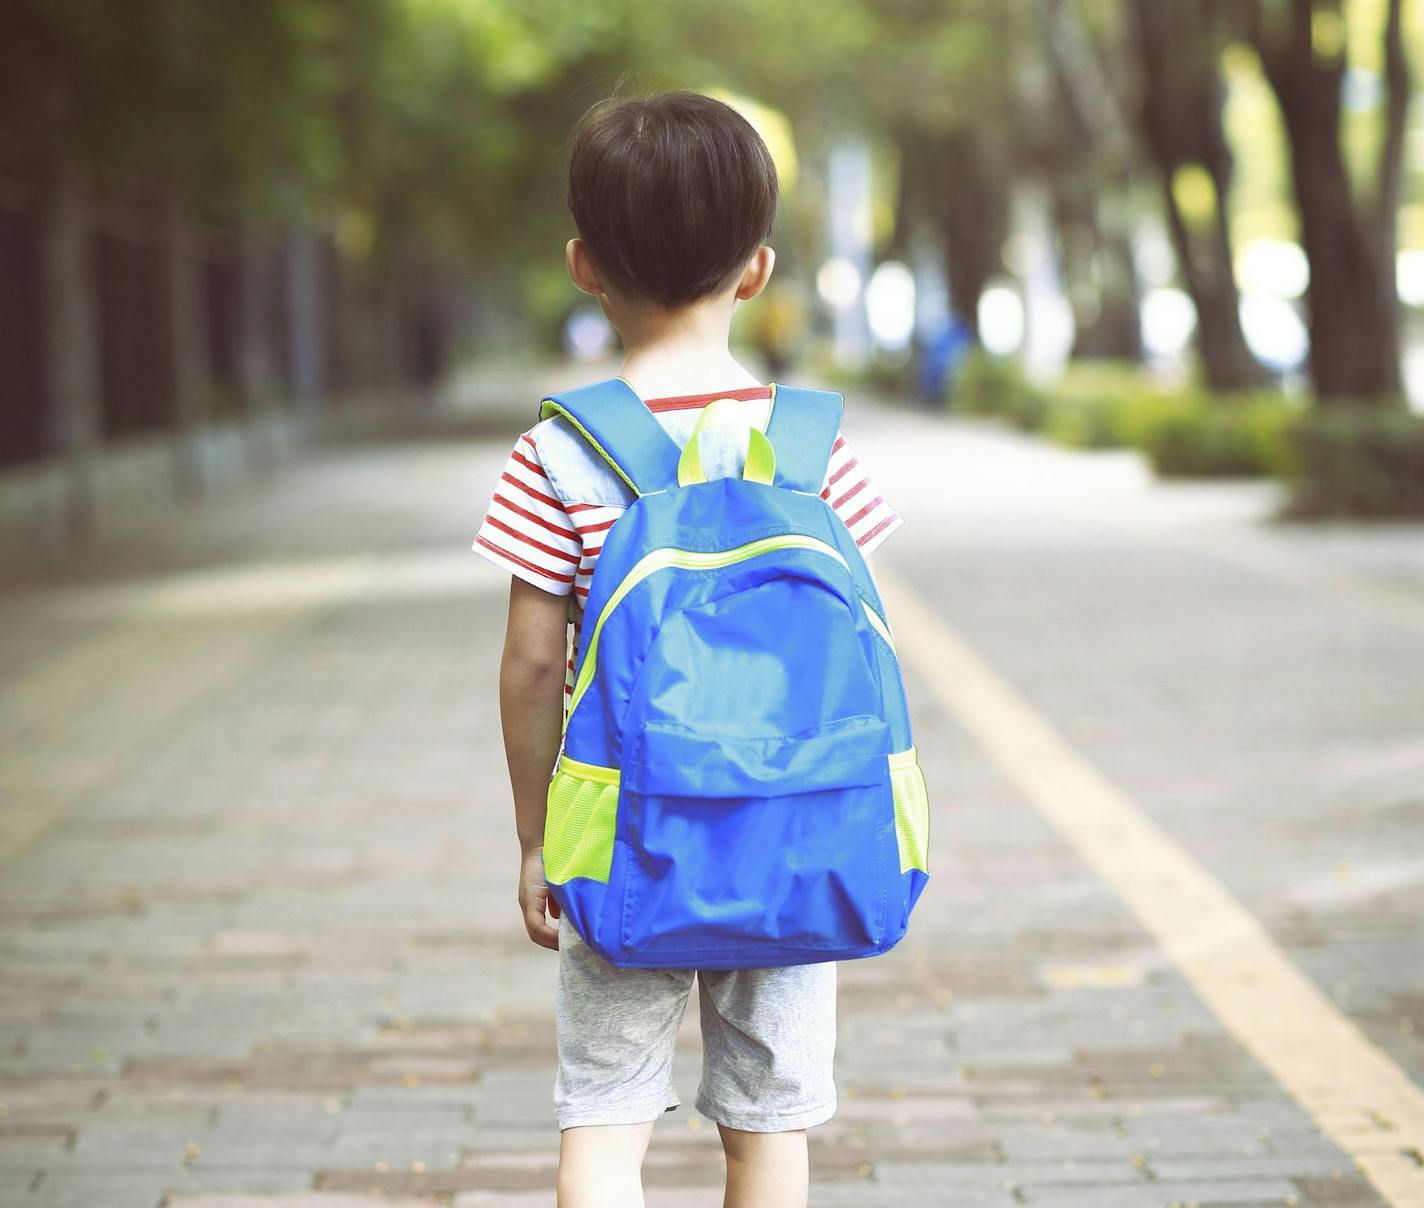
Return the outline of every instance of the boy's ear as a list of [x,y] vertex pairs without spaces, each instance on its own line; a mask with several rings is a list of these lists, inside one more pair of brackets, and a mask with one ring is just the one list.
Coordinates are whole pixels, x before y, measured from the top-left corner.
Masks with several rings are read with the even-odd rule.
[[767,245],[761,245],[754,254],[743,273],[736,291],[736,299],[741,300],[748,300],[755,297],[765,288],[773,271],[775,256],[774,249]]
[[598,270],[582,238],[571,238],[566,245],[566,262],[569,274],[573,282],[580,291],[596,296],[605,294],[606,290],[599,277]]

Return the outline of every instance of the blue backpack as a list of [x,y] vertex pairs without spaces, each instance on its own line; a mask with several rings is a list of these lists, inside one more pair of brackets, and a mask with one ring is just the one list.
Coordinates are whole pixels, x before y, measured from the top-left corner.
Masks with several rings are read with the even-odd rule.
[[722,969],[779,966],[872,956],[891,949],[906,933],[910,913],[928,880],[929,805],[911,734],[900,669],[875,585],[849,531],[819,493],[843,411],[839,393],[774,384],[766,432],[741,424],[748,446],[741,477],[704,477],[703,448],[719,403],[708,404],[686,446],[680,448],[627,382],[616,378],[544,398],[540,417],[564,416],[637,495],[608,532],[588,590],[573,692],[566,709],[563,747],[550,784],[543,856],[549,890],[587,945],[615,966]]

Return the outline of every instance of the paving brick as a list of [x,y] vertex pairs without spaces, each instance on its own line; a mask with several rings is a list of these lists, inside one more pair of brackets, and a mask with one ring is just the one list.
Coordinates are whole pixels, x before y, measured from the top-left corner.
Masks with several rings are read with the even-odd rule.
[[43,1171],[37,1166],[26,1168],[0,1169],[0,1202],[10,1203],[19,1202],[23,1197],[28,1196],[32,1189],[43,1177]]
[[395,1198],[376,1195],[312,1192],[298,1192],[269,1195],[251,1195],[239,1193],[198,1193],[170,1196],[163,1208],[426,1208],[435,1201],[429,1198]]
[[1239,1208],[1290,1208],[1299,1202],[1297,1188],[1282,1180],[1218,1181],[1186,1182],[1161,1181],[1149,1184],[1106,1186],[1092,1189],[1068,1188],[1039,1188],[1032,1191],[1027,1202],[1045,1208],[1169,1208],[1173,1205],[1197,1204],[1202,1208],[1213,1206]]
[[[554,955],[526,942],[513,905],[514,844],[491,691],[507,580],[468,551],[468,530],[507,450],[500,442],[333,449],[280,481],[171,518],[15,611],[0,640],[63,654],[41,677],[7,683],[2,710],[37,738],[23,760],[30,805],[63,799],[66,813],[0,876],[0,1199],[64,1208],[243,1208],[329,1208],[437,1202],[551,1208],[559,1142],[552,1111]],[[1070,455],[956,421],[881,410],[857,443],[868,463],[900,462],[897,505],[912,519],[885,554],[1081,750],[1259,916],[1286,953],[1407,1073],[1424,1080],[1417,777],[1424,649],[1396,619],[1269,571],[1281,551],[1419,589],[1400,569],[1423,549],[1419,536],[1268,530],[1256,522],[1250,487],[1143,485],[1102,459]],[[817,1208],[902,1208],[905,1202],[1098,1208],[1181,1203],[1381,1208],[1376,1192],[1215,1019],[1127,908],[1009,783],[912,673],[916,733],[939,828],[935,872],[906,939],[885,957],[841,963],[836,1117],[809,1132]],[[646,1166],[650,1208],[720,1204],[717,1131],[691,1107],[702,1059],[693,1010],[679,1033],[673,1077],[686,1106],[659,1123]]]
[[19,1203],[37,1208],[95,1208],[98,1204],[108,1208],[159,1208],[166,1192],[167,1181],[159,1171],[56,1171],[46,1173],[37,1181],[27,1197]]

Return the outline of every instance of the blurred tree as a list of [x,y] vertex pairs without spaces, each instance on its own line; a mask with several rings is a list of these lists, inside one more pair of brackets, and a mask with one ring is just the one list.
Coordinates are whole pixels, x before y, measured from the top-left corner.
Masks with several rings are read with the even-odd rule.
[[1122,35],[1116,6],[1084,5],[1077,0],[1036,0],[1040,34],[1049,85],[1039,90],[1037,132],[1032,141],[1052,200],[1065,282],[1075,321],[1074,356],[1137,360],[1143,355],[1139,317],[1140,298],[1131,242],[1134,211],[1133,189],[1137,158],[1123,109],[1120,80],[1112,77],[1107,64],[1122,62]]
[[[80,362],[99,321],[75,325],[95,308],[88,202],[94,197],[123,196],[162,268],[169,393],[157,418],[175,429],[175,482],[184,490],[197,480],[194,437],[206,418],[211,358],[204,346],[205,278],[212,221],[239,228],[236,390],[253,411],[276,393],[280,352],[297,388],[319,389],[329,322],[334,323],[342,385],[349,387],[431,376],[448,357],[452,311],[470,265],[480,264],[481,284],[505,312],[518,309],[524,267],[555,258],[565,224],[556,155],[580,104],[577,82],[612,69],[629,5],[590,6],[555,0],[533,6],[502,0],[476,6],[448,0],[254,0],[237,6],[217,0],[14,0],[0,11],[0,151],[23,176],[44,181],[45,246],[64,269],[44,276],[60,294],[45,303],[52,343]],[[98,423],[74,409],[95,406],[94,372],[53,375],[52,402],[67,417],[53,425],[71,443]],[[288,330],[279,341],[271,310],[283,297]]]
[[895,139],[901,150],[903,206],[907,225],[917,218],[926,219],[939,231],[945,254],[945,273],[951,309],[977,341],[979,337],[979,302],[990,281],[1003,270],[1003,245],[1009,229],[1010,149],[990,128],[966,122],[938,132],[910,126],[902,128]]
[[[1008,190],[1023,117],[1017,91],[1017,65],[1032,31],[1032,14],[988,0],[787,0],[771,6],[757,0],[690,0],[676,6],[657,6],[634,34],[650,79],[679,84],[703,77],[757,97],[787,113],[796,132],[803,164],[822,162],[838,131],[891,140],[900,154],[900,222],[925,223],[935,231],[943,248],[952,309],[976,331],[979,295],[1002,264],[1002,247],[1008,224]],[[805,229],[788,232],[802,247],[798,259],[814,264],[825,251],[817,225],[825,219],[818,206],[793,213]],[[892,231],[890,248],[903,251],[905,231]],[[806,174],[813,187],[819,182],[812,166]]]
[[[264,220],[278,213],[286,196],[277,186],[319,165],[331,131],[323,122],[330,59],[323,52],[326,32],[338,22],[354,24],[379,1],[255,0],[240,7],[209,1],[136,0],[120,6],[100,0],[13,0],[0,20],[0,129],[22,173],[50,183],[42,192],[40,212],[46,247],[69,247],[66,271],[49,273],[42,303],[52,346],[78,362],[95,360],[99,316],[94,293],[89,210],[98,196],[121,196],[152,216],[152,236],[164,262],[165,326],[170,357],[168,419],[174,433],[175,486],[189,493],[199,481],[195,437],[205,418],[211,380],[204,325],[204,214]],[[95,371],[50,366],[50,404],[70,455],[100,427],[93,417],[98,396]]]
[[[1214,391],[1239,390],[1261,383],[1266,376],[1248,348],[1241,328],[1239,296],[1235,282],[1229,208],[1232,156],[1222,126],[1224,95],[1219,63],[1226,34],[1220,0],[1132,0],[1139,89],[1138,125],[1148,154],[1160,178],[1163,207],[1183,281],[1197,313],[1196,339],[1207,381]],[[1190,204],[1199,195],[1203,205]]]
[[1404,169],[1404,139],[1410,84],[1401,26],[1402,0],[1387,0],[1382,32],[1384,91],[1383,128],[1372,191],[1353,188],[1342,146],[1341,113],[1347,63],[1347,35],[1341,0],[1242,0],[1237,14],[1279,102],[1291,151],[1291,170],[1304,250],[1309,261],[1310,365],[1315,391],[1320,398],[1367,402],[1399,395],[1401,388],[1398,299],[1395,267],[1398,213]]
[[[597,97],[588,80],[611,80],[628,61],[627,25],[635,6],[617,2],[592,6],[557,0],[531,5],[505,0],[473,5],[447,0],[387,0],[387,26],[373,45],[361,47],[339,104],[343,159],[334,201],[339,241],[362,276],[374,327],[389,334],[377,341],[387,362],[393,354],[389,332],[413,315],[436,343],[444,342],[454,296],[471,266],[480,266],[476,289],[494,304],[481,309],[517,312],[551,268],[563,277],[561,246],[568,233],[560,155],[576,117]],[[407,296],[415,282],[427,301]]]
[[[990,281],[1003,270],[1003,246],[1009,230],[1010,191],[1014,173],[1024,166],[1016,157],[1026,116],[1018,86],[1018,67],[1028,39],[1024,12],[977,0],[934,5],[912,0],[874,6],[883,22],[864,98],[870,108],[864,120],[889,133],[900,150],[902,206],[907,224],[927,223],[943,249],[950,310],[977,340],[979,332],[979,302]],[[908,231],[897,231],[897,245],[903,255]]]
[[[931,224],[944,246],[952,309],[973,328],[983,287],[1000,269],[1012,186],[1028,175],[1051,186],[1081,352],[1137,355],[1137,291],[1130,246],[1141,151],[1149,151],[1188,286],[1197,303],[1202,354],[1214,385],[1234,384],[1252,373],[1236,317],[1224,199],[1232,170],[1220,124],[1218,11],[1239,11],[1285,113],[1312,285],[1313,370],[1322,395],[1380,394],[1399,384],[1391,270],[1408,84],[1400,41],[1400,0],[1382,0],[1388,107],[1373,196],[1353,198],[1340,149],[1341,0],[1132,0],[1038,0],[1033,6],[969,0],[688,0],[673,6],[637,0],[480,0],[127,0],[14,0],[0,8],[0,155],[29,163],[44,195],[51,331],[79,364],[96,325],[86,208],[96,192],[139,197],[166,261],[173,397],[168,419],[191,431],[204,422],[209,361],[200,322],[209,229],[214,220],[238,230],[237,387],[251,408],[276,393],[279,362],[319,365],[326,355],[291,348],[327,338],[328,319],[314,309],[279,342],[273,313],[285,290],[289,325],[316,278],[338,281],[330,303],[338,383],[346,388],[431,376],[447,355],[458,298],[476,289],[482,317],[517,313],[527,298],[556,312],[569,295],[557,249],[569,232],[560,160],[574,119],[630,72],[642,87],[722,87],[784,111],[795,129],[808,186],[786,197],[788,266],[819,260],[823,157],[844,131],[899,149],[902,224]],[[92,369],[51,374],[54,397],[70,399],[55,429],[72,445],[94,430]],[[1189,214],[1182,198],[1205,195],[1211,204]],[[1140,83],[1128,70],[1130,45],[1143,65]],[[1138,84],[1141,112],[1123,116]]]

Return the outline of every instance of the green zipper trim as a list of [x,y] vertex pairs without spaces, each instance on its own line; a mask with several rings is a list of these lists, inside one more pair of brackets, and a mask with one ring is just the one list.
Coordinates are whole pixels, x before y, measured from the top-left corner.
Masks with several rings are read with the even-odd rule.
[[[795,534],[764,537],[724,551],[696,551],[667,546],[651,551],[633,566],[610,597],[594,628],[574,686],[565,720],[565,726],[589,687],[595,673],[599,639],[605,620],[631,591],[654,572],[671,567],[686,569],[718,569],[771,552],[786,549],[807,549],[830,556],[848,570],[848,563],[832,545],[817,538]],[[894,646],[888,626],[871,605],[862,598],[862,604],[868,620],[895,654]]]
[[563,753],[558,760],[556,771],[575,776],[584,780],[605,784],[619,784],[621,774],[619,769],[590,764],[575,760]]
[[886,622],[867,601],[861,599],[867,618],[885,642],[898,664],[898,656],[890,630]]
[[889,763],[892,770],[900,770],[915,766],[917,762],[917,749],[913,745],[904,751],[889,754]]

